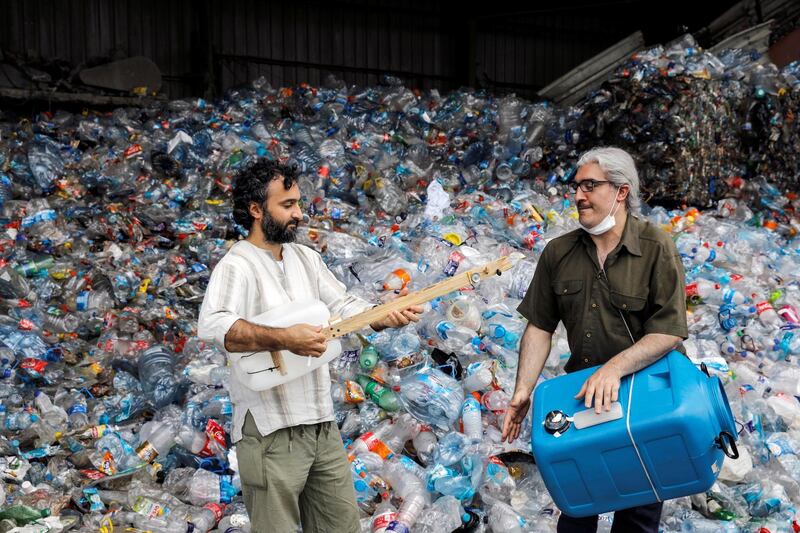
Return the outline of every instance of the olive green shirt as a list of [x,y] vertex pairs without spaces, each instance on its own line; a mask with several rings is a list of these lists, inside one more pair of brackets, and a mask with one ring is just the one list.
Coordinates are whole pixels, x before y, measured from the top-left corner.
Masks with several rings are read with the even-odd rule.
[[[532,281],[518,310],[533,326],[552,333],[560,321],[564,322],[572,355],[564,368],[568,372],[602,364],[633,344],[627,328],[637,342],[646,334],[659,333],[688,338],[686,311],[684,270],[675,244],[666,232],[629,214],[619,243],[606,259],[604,272],[599,265],[596,248],[589,234],[581,229],[567,233],[548,243],[541,255]],[[678,349],[685,353],[682,344]]]

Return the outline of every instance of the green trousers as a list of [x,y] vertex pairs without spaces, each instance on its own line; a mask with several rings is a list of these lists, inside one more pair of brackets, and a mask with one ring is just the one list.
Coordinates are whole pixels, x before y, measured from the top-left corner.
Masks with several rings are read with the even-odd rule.
[[306,533],[360,533],[359,512],[356,502],[351,471],[337,426],[334,422],[295,426],[278,430],[265,437],[260,435],[251,414],[248,411],[243,429],[243,437],[236,445],[237,456],[244,500],[251,521],[253,533],[295,533],[299,531]]

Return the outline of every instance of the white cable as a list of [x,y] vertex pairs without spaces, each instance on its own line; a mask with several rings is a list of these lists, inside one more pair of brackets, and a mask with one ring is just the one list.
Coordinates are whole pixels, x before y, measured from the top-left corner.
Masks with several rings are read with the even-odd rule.
[[662,500],[656,489],[642,458],[632,434],[630,423],[630,414],[633,390],[635,379],[635,373],[631,375],[631,378],[628,399],[628,404],[626,418],[626,428],[631,442],[653,492],[658,502],[662,502]]
[[[626,429],[641,466],[653,492],[658,502],[662,502],[663,501],[657,491],[633,437],[630,424],[630,412],[632,404],[632,397],[636,373],[634,372],[631,376],[628,398],[628,402],[626,416]],[[635,340],[621,310],[618,309],[618,311],[633,345],[635,344]]]

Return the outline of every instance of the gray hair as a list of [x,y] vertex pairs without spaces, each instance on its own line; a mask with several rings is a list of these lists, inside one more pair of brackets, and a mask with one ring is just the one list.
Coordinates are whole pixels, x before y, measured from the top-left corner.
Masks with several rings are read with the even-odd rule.
[[616,147],[600,147],[585,152],[578,160],[577,167],[581,167],[589,163],[597,163],[605,173],[608,180],[618,187],[624,185],[629,185],[629,193],[626,199],[626,206],[630,212],[639,212],[641,201],[639,195],[640,183],[634,160],[628,152]]

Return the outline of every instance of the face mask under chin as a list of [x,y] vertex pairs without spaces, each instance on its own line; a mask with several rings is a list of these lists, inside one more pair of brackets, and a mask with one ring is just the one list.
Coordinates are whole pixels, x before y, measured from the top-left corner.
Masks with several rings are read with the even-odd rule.
[[615,214],[619,204],[617,204],[615,195],[609,214],[597,224],[590,228],[578,223],[582,229],[591,235],[601,235],[611,230],[616,225]]

